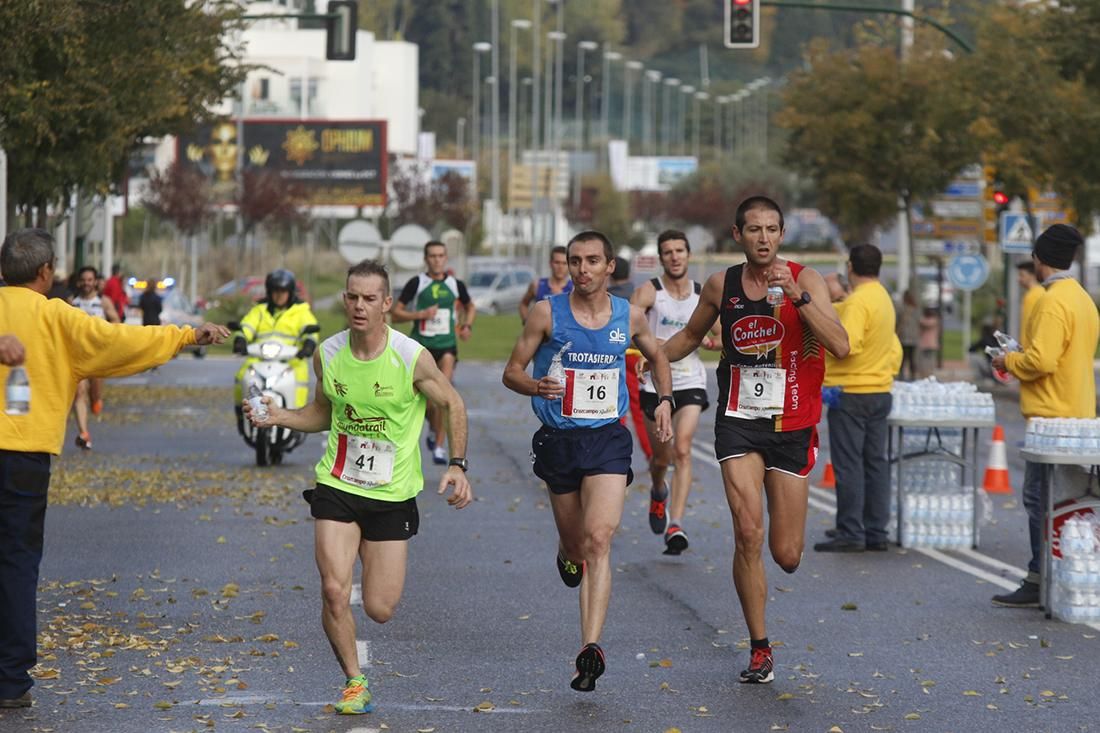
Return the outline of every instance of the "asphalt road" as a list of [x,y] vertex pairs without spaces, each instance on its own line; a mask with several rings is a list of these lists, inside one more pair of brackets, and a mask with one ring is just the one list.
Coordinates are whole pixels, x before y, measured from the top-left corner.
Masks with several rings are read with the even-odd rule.
[[[55,463],[40,592],[40,662],[33,709],[0,712],[0,733],[198,731],[667,731],[1079,731],[1100,729],[1096,682],[1100,628],[1048,620],[1040,611],[993,608],[989,596],[1016,585],[1027,556],[1024,514],[1018,503],[1022,423],[1012,402],[999,402],[1017,496],[997,496],[978,552],[892,551],[859,555],[807,554],[797,574],[787,576],[769,561],[769,635],[776,645],[776,682],[762,687],[737,684],[748,658],[746,632],[730,579],[731,525],[711,447],[713,419],[707,414],[697,434],[696,484],[685,522],[692,548],[679,558],[666,557],[646,521],[648,478],[639,452],[621,531],[615,540],[613,598],[604,638],[609,670],[591,695],[568,688],[579,637],[576,591],[562,586],[553,565],[557,539],[544,491],[529,470],[530,436],[537,424],[526,401],[500,386],[500,365],[460,364],[456,382],[469,407],[475,506],[456,512],[430,490],[421,495],[421,533],[412,541],[406,593],[393,621],[381,627],[357,613],[362,659],[378,704],[372,715],[345,718],[330,712],[343,680],[319,624],[319,584],[312,556],[312,526],[300,492],[308,486],[323,442],[314,436],[280,467],[259,470],[232,425],[230,387],[236,361],[182,357],[154,373],[112,383],[102,421],[93,427],[94,452],[81,454],[70,445]],[[807,529],[807,548],[832,524],[832,492],[814,489]],[[440,469],[427,465],[428,487],[435,486]]]

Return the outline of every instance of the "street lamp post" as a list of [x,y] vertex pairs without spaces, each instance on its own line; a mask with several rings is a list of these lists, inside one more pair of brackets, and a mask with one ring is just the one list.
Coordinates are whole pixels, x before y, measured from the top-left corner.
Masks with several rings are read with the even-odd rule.
[[492,148],[491,155],[491,181],[492,219],[489,231],[490,245],[494,256],[499,256],[500,202],[500,147],[499,143],[500,129],[500,65],[499,61],[500,35],[499,30],[500,0],[492,0],[491,11],[491,42],[492,46],[491,67],[492,87],[491,110],[492,119],[490,127]]
[[709,93],[701,91],[694,95],[693,113],[694,121],[693,154],[698,161],[700,154],[701,125],[700,112],[700,103],[709,99]]
[[456,137],[458,152],[457,154],[459,159],[464,158],[465,149],[464,144],[466,121],[466,117],[459,117],[456,121]]
[[643,123],[644,127],[643,142],[646,152],[651,155],[655,154],[656,143],[655,126],[656,122],[655,117],[656,108],[655,101],[655,88],[661,83],[662,73],[655,70],[646,70],[645,75],[645,82],[643,86]]
[[601,129],[600,152],[599,158],[603,166],[607,168],[607,146],[610,139],[611,77],[611,62],[623,59],[621,53],[608,50],[606,43],[603,55],[603,77],[601,81]]
[[518,75],[517,66],[517,31],[530,29],[532,24],[530,20],[524,19],[511,20],[510,66],[509,95],[509,176],[513,175],[517,154],[517,121],[518,117],[517,102],[517,79]]
[[663,81],[664,86],[663,105],[662,115],[663,119],[661,136],[664,154],[667,155],[671,153],[671,144],[674,125],[671,102],[675,88],[682,84],[678,78],[668,78]]
[[689,134],[689,123],[687,103],[688,98],[693,96],[696,91],[695,87],[691,85],[686,85],[681,87],[680,103],[680,131],[679,129],[680,143],[679,147],[681,155],[687,155],[689,151],[688,138]]
[[639,72],[644,69],[644,65],[640,62],[631,60],[626,62],[624,70],[624,103],[623,126],[623,138],[626,139],[628,151],[633,134],[633,87],[632,72]]
[[[580,41],[577,45],[577,72],[575,110],[575,124],[576,128],[575,141],[575,158],[573,162],[577,163],[584,143],[584,126],[583,122],[584,104],[584,65],[585,51],[596,51],[600,46],[594,41]],[[579,204],[581,181],[578,162],[578,171],[574,173],[574,204]]]
[[491,44],[487,42],[478,42],[473,44],[473,88],[471,144],[472,154],[476,166],[480,161],[481,113],[480,87],[482,82],[480,74],[480,55],[491,50]]

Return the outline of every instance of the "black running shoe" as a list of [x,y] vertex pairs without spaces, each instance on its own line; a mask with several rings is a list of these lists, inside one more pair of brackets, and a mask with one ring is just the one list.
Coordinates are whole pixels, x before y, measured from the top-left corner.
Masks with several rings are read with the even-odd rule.
[[689,544],[686,534],[678,524],[673,523],[668,526],[664,539],[666,545],[666,549],[663,554],[668,555],[679,555],[688,548]]
[[576,588],[582,581],[584,570],[584,566],[583,562],[579,565],[571,561],[564,557],[562,550],[559,549],[556,559],[556,563],[559,574],[563,582],[567,587]]
[[594,691],[596,681],[604,672],[606,667],[604,652],[597,643],[589,643],[583,647],[576,659],[576,674],[569,685],[575,690],[587,692]]
[[667,507],[669,493],[667,482],[662,482],[663,493],[659,493],[655,485],[651,490],[651,501],[648,514],[651,531],[655,534],[661,534],[665,532],[668,526]]
[[740,682],[758,684],[769,683],[774,679],[772,651],[770,647],[765,648],[752,648],[751,653],[751,658],[749,667],[740,673]]

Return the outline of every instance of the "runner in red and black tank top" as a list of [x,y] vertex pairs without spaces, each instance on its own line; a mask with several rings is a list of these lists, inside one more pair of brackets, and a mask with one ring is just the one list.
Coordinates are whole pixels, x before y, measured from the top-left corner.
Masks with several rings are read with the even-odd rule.
[[[727,269],[720,313],[723,349],[717,372],[719,391],[717,419],[737,419],[743,426],[770,432],[788,432],[814,426],[819,422],[821,413],[821,387],[824,375],[824,359],[823,348],[811,330],[805,326],[792,301],[786,295],[778,306],[768,305],[767,299],[749,300],[742,285],[743,264]],[[758,418],[737,412],[742,368],[753,369],[765,368],[786,369],[782,416]],[[788,260],[793,277],[797,279],[804,266]]]

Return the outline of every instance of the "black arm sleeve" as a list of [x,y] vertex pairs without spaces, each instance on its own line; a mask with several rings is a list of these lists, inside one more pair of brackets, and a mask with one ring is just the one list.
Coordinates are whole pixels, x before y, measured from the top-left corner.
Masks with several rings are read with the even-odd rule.
[[416,295],[419,278],[418,277],[414,277],[407,282],[398,297],[398,301],[404,305],[407,305],[412,302]]
[[461,280],[457,280],[458,290],[458,300],[464,305],[468,305],[471,299],[467,290],[465,283]]

